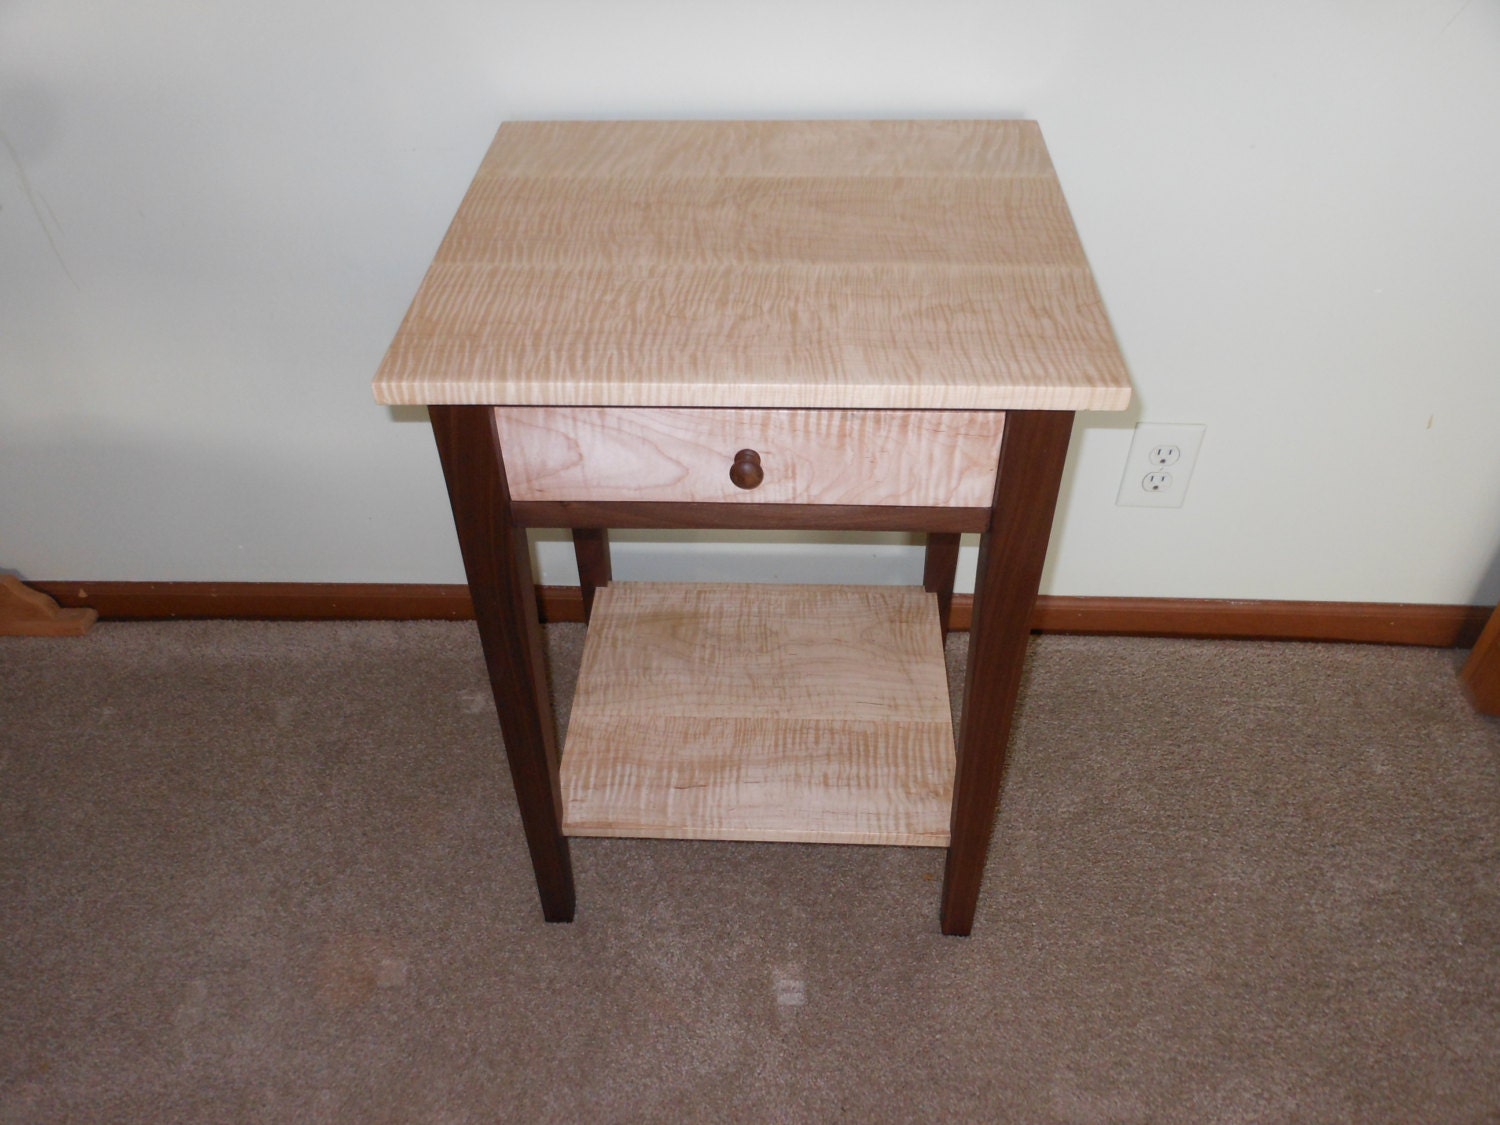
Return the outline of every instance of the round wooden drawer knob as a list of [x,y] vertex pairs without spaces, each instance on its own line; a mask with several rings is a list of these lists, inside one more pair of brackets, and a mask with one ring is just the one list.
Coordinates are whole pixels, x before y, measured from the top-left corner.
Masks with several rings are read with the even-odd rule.
[[729,474],[733,484],[741,489],[750,490],[759,486],[765,477],[758,452],[752,449],[742,449],[736,453]]

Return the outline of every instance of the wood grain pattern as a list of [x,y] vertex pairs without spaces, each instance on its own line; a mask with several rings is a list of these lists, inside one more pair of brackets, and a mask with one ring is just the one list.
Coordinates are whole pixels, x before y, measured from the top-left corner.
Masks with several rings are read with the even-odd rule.
[[[958,507],[987,507],[992,496],[1004,417],[1003,412],[738,410],[499,407],[495,412],[514,501],[659,501]],[[758,452],[765,479],[751,491],[734,486],[729,475],[735,453],[746,447]]]
[[480,174],[551,179],[601,178],[667,180],[684,178],[789,177],[807,176],[896,177],[941,175],[954,178],[1053,177],[1053,171],[1037,126],[1029,121],[773,121],[552,121],[508,123],[494,138]]
[[944,846],[947,842],[954,764],[951,716],[934,597],[914,588],[626,583],[598,591],[562,761],[564,829],[568,834]]
[[497,135],[376,377],[376,398],[387,403],[963,409],[1121,409],[1131,393],[1119,351],[1037,125],[1023,121],[962,122],[756,122],[508,123]]
[[[441,249],[438,260],[453,263],[495,261],[546,267],[669,259],[684,266],[728,264],[750,267],[791,263],[910,264],[987,267],[999,261],[1014,267],[1045,268],[1076,257],[1080,250],[1061,196],[1043,177],[1000,179],[898,178],[886,173],[870,178],[822,175],[800,177],[597,180],[522,179],[507,175],[477,178]],[[564,229],[543,220],[559,203],[568,207],[569,223]],[[1017,224],[1017,213],[1046,220]],[[629,225],[619,222],[621,211],[632,212]],[[682,223],[683,214],[694,215],[695,224]]]

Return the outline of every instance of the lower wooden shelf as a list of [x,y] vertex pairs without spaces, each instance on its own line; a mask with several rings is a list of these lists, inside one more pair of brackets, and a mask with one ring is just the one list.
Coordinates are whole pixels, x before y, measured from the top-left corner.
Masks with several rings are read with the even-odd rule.
[[572,835],[947,846],[956,753],[935,596],[918,588],[654,583],[616,583],[597,592],[561,765],[564,833]]

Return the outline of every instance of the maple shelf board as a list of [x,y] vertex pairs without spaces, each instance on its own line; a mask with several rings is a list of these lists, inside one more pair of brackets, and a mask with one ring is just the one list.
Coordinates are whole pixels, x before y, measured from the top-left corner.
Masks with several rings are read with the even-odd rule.
[[617,582],[597,592],[561,764],[564,832],[569,835],[938,846],[948,845],[955,758],[951,713],[935,596],[913,587],[802,586]]

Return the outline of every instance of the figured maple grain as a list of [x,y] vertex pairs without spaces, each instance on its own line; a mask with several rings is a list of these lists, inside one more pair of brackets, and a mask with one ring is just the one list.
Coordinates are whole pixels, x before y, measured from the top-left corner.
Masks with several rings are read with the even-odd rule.
[[552,121],[508,123],[495,137],[481,172],[554,180],[590,178],[667,180],[696,177],[735,178],[818,176],[920,176],[938,174],[954,178],[1049,177],[1054,174],[1036,123],[1020,121],[824,121]]
[[955,751],[935,597],[916,588],[625,583],[598,590],[561,765],[565,833],[572,835],[635,836],[944,846],[948,843]]
[[[495,413],[514,501],[659,501],[958,507],[986,507],[992,498],[1004,415],[998,412],[923,412],[501,407]],[[729,474],[737,451],[755,450],[765,476],[752,490],[736,487]]]
[[1121,409],[1130,389],[1118,348],[1037,125],[1025,121],[825,122],[629,122],[509,123],[500,129],[375,379],[376,397],[386,403],[959,409]]

